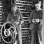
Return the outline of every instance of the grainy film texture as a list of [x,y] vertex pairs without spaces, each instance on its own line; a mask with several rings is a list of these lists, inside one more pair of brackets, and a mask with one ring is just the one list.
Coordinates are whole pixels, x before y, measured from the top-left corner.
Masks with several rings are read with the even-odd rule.
[[42,29],[43,23],[42,21],[43,17],[43,0],[0,0],[0,44],[42,44],[42,35],[41,32],[42,34]]

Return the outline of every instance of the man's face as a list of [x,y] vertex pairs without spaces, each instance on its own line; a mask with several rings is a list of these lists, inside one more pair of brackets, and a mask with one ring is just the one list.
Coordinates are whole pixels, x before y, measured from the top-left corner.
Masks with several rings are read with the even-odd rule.
[[36,10],[40,9],[39,8],[39,5],[35,5]]
[[36,10],[40,9],[41,7],[41,2],[40,2],[36,4],[35,5]]

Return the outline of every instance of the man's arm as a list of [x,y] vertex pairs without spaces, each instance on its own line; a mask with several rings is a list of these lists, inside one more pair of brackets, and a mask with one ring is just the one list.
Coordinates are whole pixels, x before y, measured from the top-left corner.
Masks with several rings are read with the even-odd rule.
[[33,16],[33,10],[30,14],[29,21],[29,23],[31,23]]
[[34,10],[33,10],[30,15],[30,19],[32,19],[33,18]]

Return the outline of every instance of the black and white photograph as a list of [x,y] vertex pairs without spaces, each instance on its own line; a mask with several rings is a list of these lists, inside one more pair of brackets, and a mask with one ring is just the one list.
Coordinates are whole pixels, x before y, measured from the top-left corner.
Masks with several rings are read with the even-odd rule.
[[44,8],[43,10],[44,6],[44,1],[42,0],[0,0],[0,44],[44,44]]

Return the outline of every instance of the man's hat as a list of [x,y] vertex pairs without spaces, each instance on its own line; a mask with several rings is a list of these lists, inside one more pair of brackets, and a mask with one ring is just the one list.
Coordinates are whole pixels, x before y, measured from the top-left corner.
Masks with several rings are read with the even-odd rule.
[[39,1],[39,2],[34,5],[36,6],[41,6],[41,1]]

